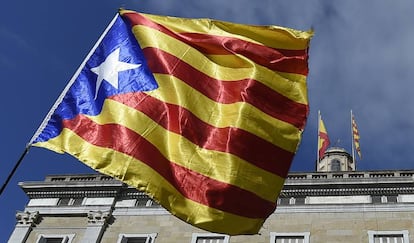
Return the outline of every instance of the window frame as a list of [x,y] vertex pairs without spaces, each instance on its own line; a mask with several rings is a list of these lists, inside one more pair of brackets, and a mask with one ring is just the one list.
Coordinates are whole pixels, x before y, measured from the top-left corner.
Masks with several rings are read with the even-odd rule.
[[[71,197],[69,198],[60,198],[58,202],[57,206],[61,207],[74,206],[82,206],[83,204],[84,197]],[[62,204],[63,201],[66,201],[67,199],[67,202]]]
[[223,237],[223,243],[229,243],[230,236],[228,235],[223,234],[209,233],[193,233],[192,236],[191,243],[196,243],[199,238],[202,237]]
[[70,243],[72,242],[74,237],[75,237],[75,234],[39,234],[37,239],[36,242],[37,243],[47,243],[47,240],[51,238],[62,238],[62,239],[61,243]]
[[374,243],[374,237],[376,236],[397,235],[402,235],[403,237],[403,243],[409,243],[409,232],[408,230],[390,231],[374,231],[370,230],[366,233],[368,233],[368,237],[369,243]]
[[270,232],[270,243],[275,243],[277,239],[277,237],[286,237],[284,236],[290,237],[292,236],[303,237],[304,241],[304,243],[309,243],[310,241],[310,232]]
[[[154,243],[155,241],[156,236],[157,238],[157,233],[144,233],[134,234],[130,234],[120,233],[118,237],[117,243],[122,243],[127,242],[125,241],[129,239],[127,238],[132,238],[139,237],[146,238],[146,243]],[[152,241],[149,241],[150,240]]]
[[337,158],[335,158],[331,160],[330,163],[330,170],[333,172],[340,172],[341,170],[341,161]]

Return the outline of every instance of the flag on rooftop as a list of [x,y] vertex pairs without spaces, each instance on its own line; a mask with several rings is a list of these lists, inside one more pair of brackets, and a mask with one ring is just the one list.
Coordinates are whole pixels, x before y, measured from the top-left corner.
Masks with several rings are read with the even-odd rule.
[[362,156],[360,146],[360,135],[357,126],[354,116],[351,111],[352,127],[352,132],[354,145],[358,155],[361,160]]
[[320,160],[323,156],[325,152],[329,146],[330,145],[330,141],[326,128],[322,119],[320,113],[318,113],[319,120],[318,125],[318,160]]
[[306,77],[308,72],[308,47],[312,32],[304,32],[276,26],[253,26],[206,19],[189,19],[143,14],[122,9],[110,24],[72,78],[32,139],[30,144],[50,149],[60,153],[68,153],[100,172],[114,177],[145,192],[174,215],[185,221],[205,230],[232,235],[257,233],[267,217],[273,213],[276,207],[276,202],[299,144],[308,114]]

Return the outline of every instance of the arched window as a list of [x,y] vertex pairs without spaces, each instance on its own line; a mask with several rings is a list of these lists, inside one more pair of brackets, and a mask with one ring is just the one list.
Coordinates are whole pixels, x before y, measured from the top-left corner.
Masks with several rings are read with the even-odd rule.
[[341,171],[341,162],[337,159],[333,159],[331,162],[331,171]]

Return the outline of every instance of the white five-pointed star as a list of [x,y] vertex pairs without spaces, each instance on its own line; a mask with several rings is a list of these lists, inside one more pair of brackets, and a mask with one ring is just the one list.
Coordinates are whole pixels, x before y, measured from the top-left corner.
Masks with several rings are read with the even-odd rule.
[[141,66],[141,64],[132,64],[124,62],[119,61],[120,48],[118,48],[115,50],[106,57],[105,61],[98,66],[90,69],[91,71],[98,75],[96,86],[95,99],[97,98],[99,88],[104,80],[110,83],[114,88],[118,89],[118,72],[137,68]]

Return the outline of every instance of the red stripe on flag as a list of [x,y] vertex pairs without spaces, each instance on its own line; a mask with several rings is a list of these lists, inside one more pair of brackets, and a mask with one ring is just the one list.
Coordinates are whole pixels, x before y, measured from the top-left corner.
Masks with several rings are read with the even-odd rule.
[[240,102],[247,102],[273,117],[291,124],[301,129],[305,126],[308,109],[307,105],[298,103],[282,95],[263,84],[253,79],[247,79],[231,81],[223,81],[215,79],[197,70],[189,64],[174,56],[161,50],[154,48],[146,48],[143,50],[150,69],[153,73],[170,74],[178,78],[214,101],[226,104]]
[[181,41],[206,54],[227,54],[232,55],[239,54],[245,56],[255,62],[272,70],[276,71],[300,74],[304,75],[308,75],[308,68],[307,64],[308,56],[307,50],[294,50],[276,49],[235,38],[196,33],[176,33],[161,25],[152,21],[139,13],[126,13],[122,15],[128,19],[132,26],[137,25],[143,25],[157,30],[176,39]]
[[197,145],[204,148],[233,154],[243,159],[256,166],[285,178],[290,167],[294,154],[276,146],[247,131],[233,127],[220,128],[209,125],[198,118],[189,111],[182,107],[176,105],[165,103],[143,93],[126,93],[128,94],[117,95],[110,98],[142,112],[155,121],[161,126],[170,131],[181,135]]
[[[195,48],[201,52],[208,54],[238,54],[248,58],[256,63],[275,71],[285,72],[306,75],[308,74],[307,57],[307,51],[303,50],[296,50],[276,49],[269,47],[249,42],[235,38],[209,35],[197,33],[184,33],[183,36],[187,44],[191,44]],[[217,53],[210,49],[211,46],[219,46]]]
[[319,158],[322,158],[330,143],[329,138],[327,133],[320,132],[319,135],[319,139],[324,141],[322,143],[322,144],[319,150]]
[[353,134],[359,136],[359,132],[358,132],[356,127],[352,128],[354,129],[353,132]]
[[157,148],[140,135],[129,129],[118,124],[112,124],[100,125],[95,123],[87,117],[80,115],[73,119],[63,121],[63,125],[77,134],[87,142],[97,146],[109,148],[136,158],[149,166],[162,176],[184,196],[189,199],[213,208],[250,218],[265,218],[273,212],[276,207],[275,203],[262,199],[253,193],[227,183],[220,182],[178,165],[173,162],[169,161],[161,154]]

